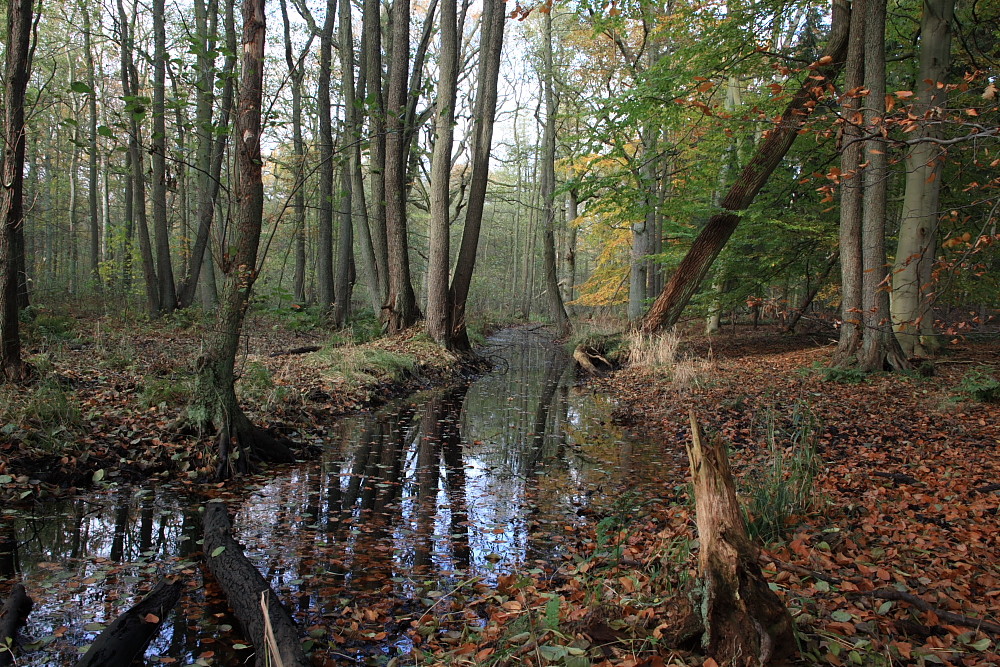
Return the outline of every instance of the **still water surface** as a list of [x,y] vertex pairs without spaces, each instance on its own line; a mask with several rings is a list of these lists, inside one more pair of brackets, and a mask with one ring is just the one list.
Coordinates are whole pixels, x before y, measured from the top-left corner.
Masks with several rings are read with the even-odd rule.
[[[495,360],[495,369],[468,385],[420,393],[371,413],[338,420],[313,436],[323,448],[319,459],[284,469],[276,476],[248,481],[240,493],[228,497],[237,535],[247,554],[285,600],[302,626],[327,639],[336,632],[337,648],[323,651],[339,663],[376,664],[409,649],[403,620],[378,641],[366,638],[363,607],[401,618],[474,577],[490,583],[506,571],[558,562],[593,497],[607,495],[656,473],[658,453],[625,437],[611,421],[608,400],[574,388],[573,367],[563,350],[538,331],[511,328],[493,337],[486,351]],[[0,524],[0,575],[24,582],[36,605],[22,636],[32,643],[20,654],[18,665],[69,665],[111,619],[132,604],[161,576],[179,573],[186,581],[185,594],[146,654],[148,664],[240,664],[249,656],[226,608],[212,582],[204,582],[200,554],[202,496],[193,495],[190,485],[122,486],[69,501],[39,504],[31,514]],[[360,619],[362,627],[342,633],[343,624]]]

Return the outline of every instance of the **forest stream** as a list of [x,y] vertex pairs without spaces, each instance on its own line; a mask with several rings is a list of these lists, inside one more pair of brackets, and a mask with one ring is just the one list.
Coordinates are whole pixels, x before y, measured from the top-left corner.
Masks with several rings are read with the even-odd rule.
[[[591,514],[590,502],[616,495],[621,487],[663,473],[664,453],[629,438],[611,421],[609,400],[576,388],[571,359],[543,330],[523,328],[500,331],[482,352],[492,358],[495,368],[470,384],[418,393],[371,413],[337,420],[318,438],[323,453],[317,459],[245,481],[237,494],[215,489],[235,515],[235,532],[245,551],[326,656],[342,664],[380,664],[412,648],[411,620],[436,611],[437,601],[468,585],[495,584],[499,576],[520,569],[549,568],[568,557],[575,531]],[[18,665],[70,665],[100,631],[163,575],[180,575],[186,583],[181,601],[147,651],[147,664],[240,665],[250,654],[218,588],[204,577],[200,546],[205,495],[195,493],[197,484],[172,483],[153,486],[111,486],[71,500],[44,502],[2,524],[0,567],[5,577],[20,576],[36,604],[23,634],[27,643]]]

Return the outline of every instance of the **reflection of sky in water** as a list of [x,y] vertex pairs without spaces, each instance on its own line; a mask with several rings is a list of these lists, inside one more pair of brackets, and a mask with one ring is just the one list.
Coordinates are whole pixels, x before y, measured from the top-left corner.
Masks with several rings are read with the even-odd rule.
[[[404,598],[480,576],[490,583],[503,572],[530,559],[556,556],[565,533],[581,521],[575,512],[591,492],[621,470],[621,434],[596,424],[608,421],[608,406],[572,388],[573,374],[564,352],[528,330],[503,331],[487,351],[496,358],[496,370],[465,388],[422,393],[372,414],[340,420],[331,427],[322,459],[290,470],[252,489],[238,508],[234,524],[249,556],[305,624],[322,622],[322,614],[350,599],[352,591],[381,590]],[[183,559],[200,547],[200,518],[172,487],[111,492],[89,502],[81,500],[43,507],[44,520],[16,520],[22,575],[37,604],[25,636],[39,641],[66,625],[66,632],[43,650],[24,654],[19,665],[71,664],[75,644],[87,643],[97,634],[89,622],[109,620],[134,601],[138,582],[153,582],[163,571],[185,570],[190,583],[175,620],[158,636],[151,653],[190,659],[206,649],[223,658],[226,632],[190,629],[225,605],[208,606],[197,567]]]

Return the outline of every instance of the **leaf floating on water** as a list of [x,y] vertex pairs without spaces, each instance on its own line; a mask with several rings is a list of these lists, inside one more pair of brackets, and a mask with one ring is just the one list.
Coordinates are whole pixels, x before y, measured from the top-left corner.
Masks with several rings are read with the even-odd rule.
[[210,557],[214,558],[217,557],[225,551],[226,547],[224,546],[220,546],[218,547],[217,547],[211,552]]
[[148,623],[159,623],[160,618],[154,614],[150,613],[147,613],[143,620]]

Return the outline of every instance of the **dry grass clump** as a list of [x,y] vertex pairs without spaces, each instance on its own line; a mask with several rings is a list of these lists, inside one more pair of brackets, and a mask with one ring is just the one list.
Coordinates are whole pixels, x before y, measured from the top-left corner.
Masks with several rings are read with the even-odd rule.
[[674,329],[664,333],[646,334],[635,331],[630,333],[628,338],[629,362],[632,366],[652,371],[659,371],[669,373],[673,384],[679,389],[684,390],[700,386],[708,379],[716,366],[711,354],[706,358],[685,354],[679,351],[681,337]]

